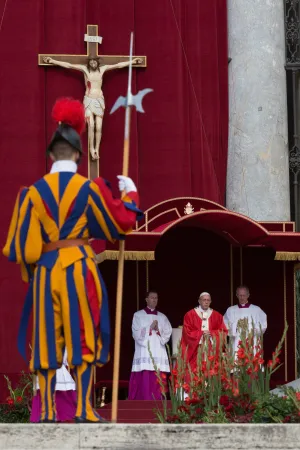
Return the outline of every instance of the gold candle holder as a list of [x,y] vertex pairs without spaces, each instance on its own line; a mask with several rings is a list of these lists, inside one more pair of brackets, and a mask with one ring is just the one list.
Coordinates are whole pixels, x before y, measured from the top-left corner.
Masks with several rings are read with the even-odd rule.
[[102,389],[102,393],[100,406],[101,408],[105,406],[105,397],[106,389],[108,388],[104,387]]

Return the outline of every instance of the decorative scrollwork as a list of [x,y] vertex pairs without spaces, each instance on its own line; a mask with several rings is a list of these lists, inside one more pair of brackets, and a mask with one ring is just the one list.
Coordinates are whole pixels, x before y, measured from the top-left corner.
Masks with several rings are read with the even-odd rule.
[[289,167],[292,172],[297,175],[299,173],[300,169],[300,150],[295,144],[291,149],[289,153]]
[[285,0],[285,28],[286,50],[286,65],[300,64],[300,43],[299,39],[300,35],[300,19],[299,4],[299,0]]

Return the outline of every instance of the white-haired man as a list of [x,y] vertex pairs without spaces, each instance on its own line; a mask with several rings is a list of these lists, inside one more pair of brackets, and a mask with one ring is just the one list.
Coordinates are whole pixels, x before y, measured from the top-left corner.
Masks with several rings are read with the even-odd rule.
[[249,302],[250,292],[248,286],[241,285],[236,290],[236,295],[238,299],[238,304],[230,307],[227,310],[224,317],[224,321],[229,331],[229,334],[233,351],[235,352],[238,350],[239,342],[241,338],[241,330],[246,327],[249,332],[253,330],[255,341],[257,337],[265,332],[267,328],[267,316],[261,308]]
[[215,341],[215,352],[217,357],[220,345],[227,335],[227,329],[224,323],[223,316],[216,311],[210,308],[211,302],[212,302],[210,294],[207,291],[200,294],[198,301],[199,305],[186,313],[184,317],[183,331],[181,344],[182,353],[193,373],[197,368],[197,361],[199,345],[207,338],[210,345]]

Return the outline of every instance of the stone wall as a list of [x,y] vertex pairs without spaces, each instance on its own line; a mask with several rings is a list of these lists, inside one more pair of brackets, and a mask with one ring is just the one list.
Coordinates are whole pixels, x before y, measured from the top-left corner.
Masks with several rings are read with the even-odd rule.
[[101,449],[122,450],[127,449],[134,450],[185,449],[190,450],[194,449],[205,450],[212,449],[216,450],[243,449],[251,450],[258,449],[270,449],[274,450],[293,449],[300,449],[300,428],[299,424],[281,425],[249,425],[245,424],[221,425],[155,425],[151,424],[117,425],[98,425],[94,424],[74,425],[63,424],[59,425],[44,424],[34,425],[15,424],[9,425],[1,424],[0,429],[0,449],[60,449]]

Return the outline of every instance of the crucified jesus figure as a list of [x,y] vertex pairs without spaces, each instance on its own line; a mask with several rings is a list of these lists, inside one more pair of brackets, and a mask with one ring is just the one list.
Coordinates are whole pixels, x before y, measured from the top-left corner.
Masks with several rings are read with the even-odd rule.
[[[88,134],[89,148],[92,159],[99,159],[99,150],[102,133],[102,126],[105,107],[105,103],[102,88],[103,75],[107,71],[122,68],[129,66],[129,61],[122,62],[111,65],[100,65],[100,58],[88,58],[87,65],[79,64],[73,64],[66,62],[55,60],[50,57],[44,57],[44,62],[62,67],[68,69],[73,69],[82,72],[84,76],[86,90],[83,102],[85,110],[85,116],[88,127]],[[133,64],[138,64],[142,63],[141,58],[133,58]]]

